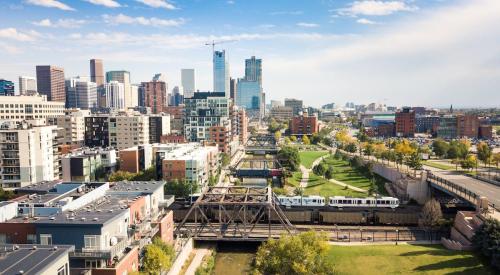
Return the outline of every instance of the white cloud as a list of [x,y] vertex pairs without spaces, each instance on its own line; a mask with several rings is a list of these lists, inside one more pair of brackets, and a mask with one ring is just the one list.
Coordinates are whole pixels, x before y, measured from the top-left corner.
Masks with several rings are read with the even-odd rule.
[[154,17],[148,18],[142,17],[131,17],[123,14],[119,14],[115,16],[106,14],[101,16],[106,23],[113,25],[126,24],[137,24],[146,26],[165,27],[176,27],[184,24],[185,20],[181,18],[179,19],[161,19]]
[[272,24],[262,24],[258,26],[259,28],[268,29],[276,27],[276,25]]
[[302,15],[303,13],[303,11],[297,10],[295,11],[279,11],[271,12],[270,15]]
[[356,21],[356,22],[360,24],[371,25],[379,24],[376,22],[365,18],[361,18]]
[[319,25],[315,23],[300,22],[296,24],[296,25],[300,27],[311,28],[319,27]]
[[23,52],[22,50],[14,46],[7,44],[3,42],[0,42],[0,49],[3,51],[8,53],[9,54],[18,54]]
[[75,9],[59,1],[55,0],[26,0],[27,3],[34,5],[46,7],[51,8],[57,8],[63,10],[70,11],[74,11]]
[[235,3],[234,1],[230,0],[228,0],[226,3],[231,5]]
[[348,8],[344,8],[337,11],[341,15],[355,16],[359,15],[372,16],[383,16],[392,14],[397,12],[406,11],[414,11],[418,9],[416,6],[410,5],[403,1],[390,1],[368,0],[361,1],[356,1],[350,4]]
[[120,3],[116,2],[118,1],[110,0],[83,0],[85,1],[96,5],[100,5],[111,8],[121,7]]
[[66,28],[79,28],[80,26],[88,22],[86,20],[68,19],[57,19],[59,20],[53,22],[49,19],[43,19],[43,20],[32,22],[34,25],[42,27]]
[[136,0],[136,1],[144,4],[145,5],[155,8],[166,8],[164,9],[172,10],[177,9],[174,5],[165,0]]
[[22,42],[28,42],[35,41],[36,39],[39,35],[38,33],[34,31],[26,32],[21,32],[14,28],[7,28],[3,29],[0,29],[0,38],[9,39]]

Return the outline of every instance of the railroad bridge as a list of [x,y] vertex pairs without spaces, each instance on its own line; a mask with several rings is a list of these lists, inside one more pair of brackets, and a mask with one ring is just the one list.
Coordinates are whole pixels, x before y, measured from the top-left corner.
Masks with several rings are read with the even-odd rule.
[[239,178],[262,178],[283,177],[283,169],[279,161],[275,158],[257,157],[251,158],[242,158],[235,166],[232,170],[233,175]]
[[245,145],[245,153],[250,154],[258,155],[273,154],[277,154],[278,150],[277,142],[274,136],[270,135],[252,135],[247,141]]
[[[191,237],[196,240],[233,241],[261,241],[271,238],[278,238],[283,234],[295,234],[296,230],[279,206],[277,198],[270,187],[241,187],[210,187],[196,200],[182,221],[177,226],[175,230],[175,235],[183,237]],[[278,220],[278,223],[272,223],[272,218]],[[194,220],[194,223],[187,223],[188,219]]]

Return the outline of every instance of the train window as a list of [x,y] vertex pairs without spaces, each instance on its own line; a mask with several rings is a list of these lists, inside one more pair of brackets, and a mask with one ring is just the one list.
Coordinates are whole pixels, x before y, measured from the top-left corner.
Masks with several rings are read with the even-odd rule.
[[361,205],[359,204],[362,204],[362,200],[358,200],[357,203],[357,204]]

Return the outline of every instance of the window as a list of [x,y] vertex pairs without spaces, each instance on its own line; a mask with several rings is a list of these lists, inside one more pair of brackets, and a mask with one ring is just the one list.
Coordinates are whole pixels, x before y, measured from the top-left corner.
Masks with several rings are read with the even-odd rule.
[[27,234],[27,243],[30,244],[34,244],[38,243],[36,241],[36,234]]
[[40,244],[43,245],[52,245],[52,235],[50,234],[40,234]]
[[61,267],[57,270],[57,275],[67,275],[67,270],[65,265]]
[[0,234],[0,244],[6,244],[7,242],[7,238],[6,234]]
[[98,235],[85,235],[84,238],[84,247],[87,249],[95,249],[99,248],[100,238],[100,236]]

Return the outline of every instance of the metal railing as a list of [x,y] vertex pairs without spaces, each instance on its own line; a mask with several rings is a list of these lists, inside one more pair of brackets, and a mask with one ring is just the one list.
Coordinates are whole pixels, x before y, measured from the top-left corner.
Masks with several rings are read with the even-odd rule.
[[124,252],[126,248],[129,244],[129,240],[127,238],[123,238],[116,244],[109,249],[100,249],[84,248],[74,251],[70,253],[70,257],[79,258],[90,258],[111,259],[116,256],[120,256]]
[[435,175],[428,171],[427,178],[430,182],[441,187],[455,194],[472,203],[477,203],[477,199],[479,198],[479,195],[473,192],[462,186],[456,184],[446,179],[439,177]]

